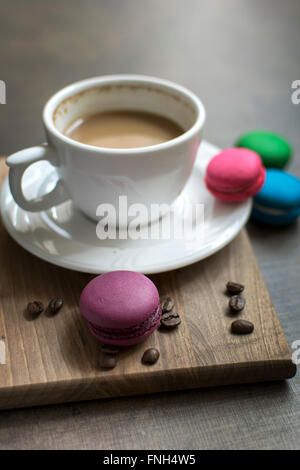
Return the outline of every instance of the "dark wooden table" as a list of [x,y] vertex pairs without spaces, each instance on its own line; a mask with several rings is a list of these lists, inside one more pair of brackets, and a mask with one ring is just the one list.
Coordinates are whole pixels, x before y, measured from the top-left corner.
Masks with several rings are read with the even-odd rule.
[[[291,83],[300,77],[300,4],[299,0],[134,0],[54,0],[47,2],[40,0],[2,0],[0,22],[0,78],[7,84],[7,105],[0,105],[0,154],[8,154],[18,149],[43,141],[44,137],[40,118],[43,104],[52,93],[69,82],[96,75],[119,73],[141,73],[167,78],[189,87],[201,97],[206,106],[208,117],[205,138],[222,147],[231,146],[238,134],[253,128],[265,128],[280,132],[291,141],[295,149],[295,157],[289,169],[300,177],[300,142],[299,138],[300,106],[291,103]],[[287,383],[273,383],[171,393],[3,412],[0,413],[0,449],[291,449],[300,448],[300,381],[299,376]],[[271,230],[248,223],[248,229],[257,257],[290,344],[300,338],[300,267],[299,224],[285,229]]]

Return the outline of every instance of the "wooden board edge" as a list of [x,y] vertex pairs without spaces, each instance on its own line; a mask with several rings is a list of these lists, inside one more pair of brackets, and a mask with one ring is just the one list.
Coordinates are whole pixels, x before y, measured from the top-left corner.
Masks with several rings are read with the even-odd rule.
[[0,410],[36,406],[94,400],[155,393],[222,386],[286,380],[294,377],[297,371],[296,365],[289,359],[271,360],[251,363],[227,364],[204,367],[193,367],[187,378],[186,369],[177,369],[170,371],[156,371],[143,377],[143,382],[138,375],[132,375],[126,384],[123,379],[110,380],[103,376],[98,378],[92,377],[88,379],[83,383],[81,379],[51,383],[32,384],[8,387],[0,389]]

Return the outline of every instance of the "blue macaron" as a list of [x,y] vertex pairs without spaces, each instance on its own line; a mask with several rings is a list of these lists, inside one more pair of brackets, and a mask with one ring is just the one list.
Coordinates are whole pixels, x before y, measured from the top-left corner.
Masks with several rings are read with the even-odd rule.
[[252,219],[274,226],[282,226],[287,225],[295,221],[300,214],[300,180],[294,176],[281,170],[273,169],[266,169],[266,177],[264,185],[257,195],[254,198],[252,214]]

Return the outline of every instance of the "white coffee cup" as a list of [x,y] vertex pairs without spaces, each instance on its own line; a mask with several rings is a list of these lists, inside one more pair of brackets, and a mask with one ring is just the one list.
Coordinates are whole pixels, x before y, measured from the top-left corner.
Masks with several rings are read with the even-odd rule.
[[[202,136],[205,119],[205,110],[201,102],[192,92],[174,83],[161,79],[136,75],[116,75],[92,78],[71,84],[51,97],[45,106],[43,113],[43,121],[48,143],[22,150],[10,156],[6,161],[9,168],[9,182],[12,194],[18,205],[27,211],[34,212],[46,210],[71,198],[75,205],[89,217],[97,220],[96,211],[99,204],[106,203],[118,207],[119,196],[127,196],[128,204],[142,204],[149,208],[151,204],[162,204],[171,205],[181,192],[191,173]],[[124,109],[154,113],[172,119],[185,130],[181,135],[171,140],[155,145],[141,148],[119,149],[96,147],[75,141],[64,135],[64,131],[70,123],[83,116],[105,111]],[[54,189],[43,196],[29,200],[25,198],[22,188],[22,177],[28,166],[45,159],[57,168],[58,181]]]

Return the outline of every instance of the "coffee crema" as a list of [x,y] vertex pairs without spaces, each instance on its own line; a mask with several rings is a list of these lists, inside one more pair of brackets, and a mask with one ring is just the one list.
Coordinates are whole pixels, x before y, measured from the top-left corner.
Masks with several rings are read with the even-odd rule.
[[162,143],[173,139],[181,135],[184,131],[177,123],[163,116],[146,112],[121,110],[98,113],[80,118],[76,120],[68,126],[64,132],[66,136],[76,141],[86,144],[98,147],[124,149],[133,148],[146,147]]

